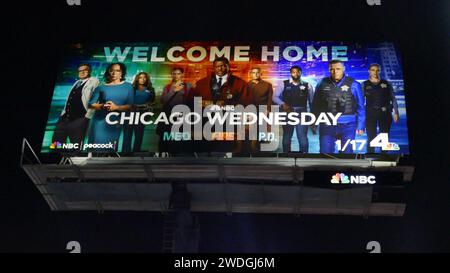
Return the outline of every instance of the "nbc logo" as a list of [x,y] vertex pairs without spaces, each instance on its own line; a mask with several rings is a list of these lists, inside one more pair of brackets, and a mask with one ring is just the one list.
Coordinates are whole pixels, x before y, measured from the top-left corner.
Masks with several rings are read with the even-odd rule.
[[55,149],[78,149],[79,147],[79,143],[61,143],[57,141],[56,141],[52,143],[51,142],[50,149]]
[[60,142],[56,141],[52,143],[51,142],[50,149],[59,149],[63,146],[62,145]]
[[385,151],[399,151],[400,149],[399,145],[396,143],[388,142],[390,143],[386,143],[388,144],[382,146],[382,150]]
[[343,173],[335,173],[337,174],[333,175],[331,180],[329,181],[333,184],[374,184],[376,183],[375,178],[375,176],[366,176],[362,175],[356,176],[352,175],[350,176],[346,175]]

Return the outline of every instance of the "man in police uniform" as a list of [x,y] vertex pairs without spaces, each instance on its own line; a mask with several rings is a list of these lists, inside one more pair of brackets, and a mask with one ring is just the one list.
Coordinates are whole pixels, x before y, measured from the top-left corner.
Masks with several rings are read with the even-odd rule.
[[379,133],[389,133],[392,122],[393,119],[396,124],[399,120],[398,106],[392,86],[388,81],[380,78],[380,65],[375,63],[370,65],[369,70],[369,79],[363,83],[363,88],[366,101],[366,125],[368,140],[367,153],[375,153],[374,147],[370,147],[369,143],[377,136],[377,125],[379,128]]
[[[345,75],[345,67],[342,61],[338,60],[330,60],[329,65],[330,77],[323,78],[316,87],[313,102],[313,113],[317,116],[321,113],[326,112],[335,114],[340,113],[342,114],[337,121],[337,125],[330,125],[320,124],[320,153],[335,153],[335,146],[336,140],[340,139],[343,147],[347,142],[355,139],[355,134],[363,135],[365,126],[365,117],[364,96],[359,83],[352,78]],[[352,145],[349,143],[343,153],[353,153]]]
[[[314,94],[313,87],[308,82],[301,80],[302,70],[299,66],[292,66],[290,69],[291,76],[289,80],[285,80],[282,84],[279,85],[273,97],[274,102],[281,106],[281,111],[290,112],[294,111],[298,113],[307,112],[307,104],[311,108],[312,101]],[[301,152],[308,153],[309,149],[309,143],[307,135],[308,130],[308,126],[299,124],[293,125],[285,124],[287,125],[283,125],[283,139],[282,137],[283,152],[291,152],[291,142],[294,130],[295,129]]]
[[52,142],[66,143],[68,137],[71,143],[81,143],[84,139],[89,122],[93,115],[93,110],[88,108],[88,103],[94,90],[99,84],[99,80],[95,78],[91,77],[91,68],[89,64],[80,64],[78,67],[78,79],[72,87],[58,121],[55,127]]

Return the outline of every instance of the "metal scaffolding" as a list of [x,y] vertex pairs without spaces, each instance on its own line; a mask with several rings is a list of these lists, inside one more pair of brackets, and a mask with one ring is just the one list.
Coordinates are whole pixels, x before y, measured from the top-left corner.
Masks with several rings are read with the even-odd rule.
[[[374,185],[368,185],[350,188],[316,187],[310,183],[305,186],[304,177],[306,172],[315,171],[369,171],[373,173],[401,173],[403,178],[398,184],[390,187],[395,188],[404,187],[407,181],[411,181],[414,169],[412,166],[398,166],[397,161],[382,161],[370,159],[304,158],[272,157],[232,158],[206,158],[170,157],[166,158],[142,157],[67,157],[58,164],[42,164],[34,153],[35,163],[25,164],[21,161],[22,167],[43,195],[52,210],[101,210],[168,211],[173,182],[184,182],[191,197],[190,204],[191,211],[199,212],[313,214],[379,215],[392,216],[402,216],[405,209],[405,202],[373,202]],[[24,140],[24,149],[28,143]]]
[[[107,210],[120,211],[156,211],[164,214],[163,242],[163,252],[197,252],[199,244],[199,226],[194,213],[199,212],[291,214],[297,216],[303,214],[378,216],[402,216],[407,208],[402,196],[405,186],[412,179],[414,168],[410,166],[400,166],[397,160],[385,160],[365,158],[361,155],[352,160],[327,156],[323,158],[307,158],[303,156],[283,157],[276,156],[270,157],[171,157],[157,158],[148,156],[136,157],[85,157],[64,155],[58,163],[47,164],[42,162],[34,152],[28,142],[24,139],[22,150],[21,166],[39,190],[53,211],[67,211],[93,210],[101,212]],[[375,174],[400,175],[401,178],[387,185],[358,185],[354,187],[343,187],[331,185],[328,177],[324,183],[304,176],[311,172],[368,172]]]

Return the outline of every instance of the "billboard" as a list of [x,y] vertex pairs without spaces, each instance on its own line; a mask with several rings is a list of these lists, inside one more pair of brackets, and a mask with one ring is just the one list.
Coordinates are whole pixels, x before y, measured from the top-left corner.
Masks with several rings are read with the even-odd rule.
[[389,42],[376,42],[370,43],[314,41],[262,42],[192,42],[150,42],[83,44],[72,44],[67,49],[57,77],[41,150],[42,153],[70,151],[87,152],[116,152],[131,155],[137,152],[202,153],[220,152],[245,153],[272,152],[301,152],[309,154],[355,154],[374,153],[409,154],[404,85],[399,52],[395,45]]

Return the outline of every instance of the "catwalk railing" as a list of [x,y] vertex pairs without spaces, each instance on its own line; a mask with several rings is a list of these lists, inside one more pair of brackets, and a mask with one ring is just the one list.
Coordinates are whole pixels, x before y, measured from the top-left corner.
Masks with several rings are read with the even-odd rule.
[[[184,181],[191,196],[191,211],[198,212],[255,213],[328,214],[402,216],[405,210],[404,191],[407,182],[412,180],[414,168],[410,166],[399,166],[398,160],[387,160],[363,158],[356,159],[322,158],[307,158],[303,155],[264,157],[167,157],[163,158],[147,156],[135,157],[93,157],[65,156],[57,163],[42,163],[24,139],[23,155],[27,146],[35,156],[26,160],[21,159],[21,165],[44,197],[52,210],[129,210],[162,211],[168,210],[172,182]],[[377,184],[340,185],[330,183],[331,175],[336,173],[357,174],[369,174],[377,177]]]

